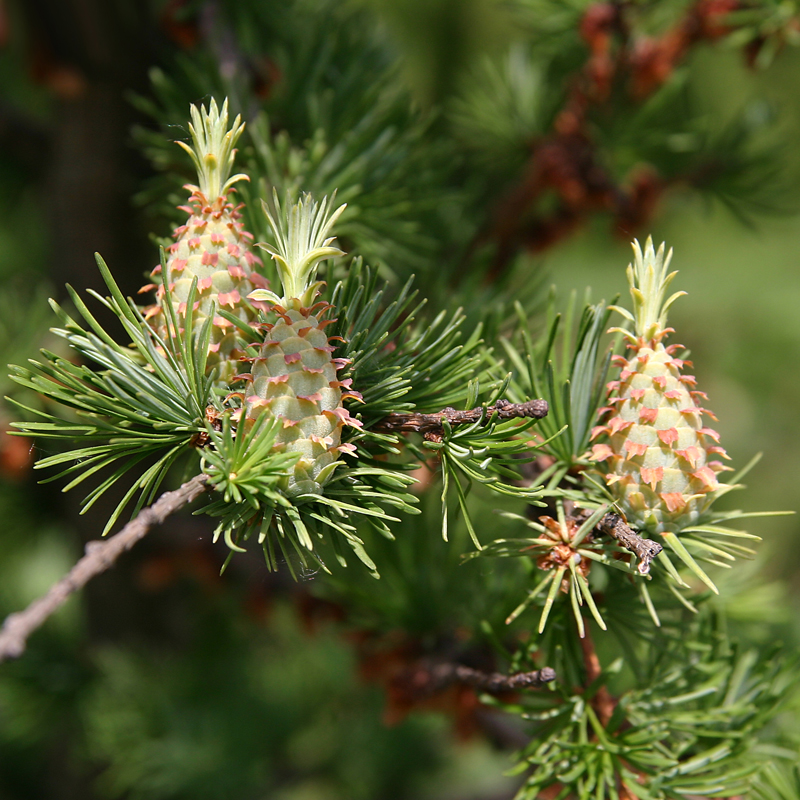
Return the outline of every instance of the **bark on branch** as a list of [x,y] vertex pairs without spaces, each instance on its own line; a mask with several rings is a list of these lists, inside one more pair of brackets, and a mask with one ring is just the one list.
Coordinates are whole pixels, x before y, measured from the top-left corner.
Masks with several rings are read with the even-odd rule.
[[655,541],[643,538],[631,528],[627,524],[621,516],[609,511],[596,525],[597,529],[613,538],[624,548],[634,553],[640,561],[636,569],[642,576],[649,573],[651,561],[662,551],[663,547]]
[[518,404],[500,399],[494,406],[482,407],[461,411],[448,407],[439,412],[430,414],[412,413],[392,413],[386,416],[371,429],[375,431],[387,433],[396,432],[417,432],[427,436],[441,436],[443,432],[443,421],[446,420],[450,425],[478,423],[483,417],[487,422],[494,412],[502,420],[530,417],[541,419],[547,415],[549,408],[546,400],[537,399]]
[[207,477],[201,474],[193,478],[174,491],[164,493],[153,505],[144,509],[117,534],[105,541],[89,541],[86,546],[86,553],[64,578],[51,587],[47,593],[33,602],[23,611],[9,615],[0,630],[0,661],[18,657],[24,652],[28,637],[39,627],[74,593],[96,576],[111,567],[121,555],[147,534],[152,527],[161,523],[171,515],[197,498],[207,489]]
[[443,664],[434,668],[434,674],[437,679],[446,681],[450,683],[462,683],[492,694],[511,691],[517,691],[542,687],[556,679],[555,670],[549,666],[538,670],[507,675],[500,673],[486,673],[463,665]]
[[426,697],[437,694],[454,684],[463,684],[493,694],[540,688],[556,678],[555,670],[549,667],[534,671],[505,675],[501,673],[488,673],[463,665],[451,662],[436,663],[422,662],[395,678],[395,682],[404,686],[408,692],[418,697]]

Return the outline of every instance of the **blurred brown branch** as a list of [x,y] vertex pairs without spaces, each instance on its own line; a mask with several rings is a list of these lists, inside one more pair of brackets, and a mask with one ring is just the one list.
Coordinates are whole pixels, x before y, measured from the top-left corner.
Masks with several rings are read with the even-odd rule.
[[201,474],[193,478],[174,491],[164,493],[153,505],[144,509],[118,533],[106,541],[92,541],[86,544],[86,553],[65,577],[51,587],[47,593],[33,602],[23,611],[9,615],[0,630],[0,661],[18,657],[24,652],[28,637],[50,617],[75,592],[83,587],[92,579],[112,566],[121,555],[146,535],[153,526],[160,524],[172,514],[190,503],[207,490],[206,476]]
[[[496,248],[488,279],[497,280],[520,248],[539,253],[571,235],[593,215],[601,211],[611,215],[613,230],[627,238],[650,222],[665,191],[678,183],[696,185],[700,176],[695,173],[664,177],[650,163],[637,164],[626,175],[617,176],[593,130],[593,114],[611,115],[620,101],[640,106],[670,79],[698,43],[716,41],[735,29],[728,15],[744,7],[740,0],[694,0],[674,24],[658,36],[633,35],[630,16],[636,14],[630,3],[602,0],[589,5],[581,18],[579,31],[588,51],[584,65],[573,74],[564,103],[554,117],[551,131],[530,143],[530,156],[517,182],[499,199],[492,218],[473,243],[471,251],[490,241]],[[555,197],[555,204],[543,204],[544,197]],[[744,51],[749,65],[754,59],[750,50]]]
[[460,664],[445,663],[434,666],[430,671],[431,686],[441,688],[452,683],[461,683],[492,694],[517,691],[542,687],[556,679],[555,670],[549,667],[545,667],[540,670],[506,675],[497,672],[487,673]]

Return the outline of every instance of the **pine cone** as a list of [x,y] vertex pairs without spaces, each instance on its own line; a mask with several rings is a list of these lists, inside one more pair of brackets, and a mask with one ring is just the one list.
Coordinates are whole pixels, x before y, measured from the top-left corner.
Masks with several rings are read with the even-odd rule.
[[[180,318],[185,312],[193,280],[197,279],[196,296],[194,304],[194,334],[199,335],[206,320],[212,316],[212,330],[206,371],[219,367],[219,382],[226,386],[230,384],[242,354],[237,348],[235,325],[216,312],[221,307],[247,323],[255,322],[257,310],[246,297],[255,287],[266,287],[266,281],[253,268],[262,262],[251,250],[252,235],[246,231],[239,219],[241,206],[235,207],[229,199],[234,182],[248,178],[241,174],[229,177],[236,152],[234,146],[245,127],[238,116],[228,130],[227,99],[220,113],[213,99],[208,110],[191,107],[193,147],[177,142],[190,153],[198,170],[199,186],[185,186],[191,193],[188,204],[179,208],[190,216],[186,223],[176,228],[173,235],[176,241],[167,248],[166,279],[173,307]],[[145,310],[145,315],[160,336],[166,340],[168,332],[164,305],[166,301],[165,281],[160,264],[153,270],[151,283],[142,288],[142,292],[156,288],[156,303]]]
[[278,266],[285,293],[283,298],[265,290],[254,291],[249,297],[269,304],[269,312],[276,320],[262,325],[266,338],[255,357],[243,359],[251,364],[251,373],[242,376],[251,383],[245,394],[244,419],[253,420],[264,412],[282,419],[283,428],[279,435],[279,448],[301,454],[286,488],[287,494],[318,493],[335,469],[337,460],[342,452],[355,452],[354,445],[340,443],[343,425],[361,426],[342,405],[347,396],[360,399],[360,395],[350,389],[349,380],[339,381],[336,373],[349,362],[331,357],[335,348],[323,329],[334,320],[321,318],[331,309],[327,303],[312,304],[321,284],[311,282],[320,260],[343,253],[325,236],[344,207],[328,215],[326,199],[319,205],[307,195],[291,208],[288,226],[277,224],[265,206],[265,211],[278,243],[275,249],[267,247]]
[[707,396],[696,388],[695,376],[683,374],[683,369],[692,364],[673,355],[683,347],[676,344],[665,346],[664,341],[673,329],[666,327],[668,308],[683,292],[675,293],[665,300],[666,290],[677,272],[666,274],[672,251],[665,258],[663,243],[656,255],[649,237],[643,253],[638,242],[633,243],[635,262],[627,268],[635,314],[615,306],[633,325],[633,332],[617,328],[625,335],[630,356],[615,356],[615,362],[621,369],[618,379],[608,383],[608,405],[600,412],[607,420],[593,429],[592,438],[604,436],[608,441],[593,445],[593,459],[609,466],[606,481],[631,524],[654,533],[677,531],[693,523],[728,486],[719,482],[718,473],[727,469],[718,458],[729,458],[719,443],[719,434],[703,424],[702,415],[717,418],[699,404]]

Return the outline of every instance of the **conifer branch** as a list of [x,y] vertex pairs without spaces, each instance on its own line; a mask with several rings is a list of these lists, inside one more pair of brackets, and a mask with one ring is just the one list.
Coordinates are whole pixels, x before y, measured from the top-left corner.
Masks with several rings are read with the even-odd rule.
[[[620,546],[632,552],[640,560],[636,570],[642,575],[649,574],[651,562],[662,552],[663,546],[657,542],[643,537],[627,524],[622,516],[613,512],[607,512],[595,525],[595,530],[616,540]],[[588,519],[591,513],[584,509],[570,513],[570,518],[579,524]]]
[[482,420],[488,421],[495,412],[501,420],[517,418],[530,418],[543,419],[547,414],[549,409],[547,401],[538,399],[520,403],[514,403],[500,399],[495,405],[487,407],[479,407],[469,410],[459,411],[448,406],[441,411],[430,414],[396,412],[387,415],[371,429],[378,432],[417,432],[427,436],[443,436],[443,420],[451,424],[473,424]]
[[462,684],[493,694],[540,688],[556,679],[556,671],[548,666],[538,670],[507,675],[495,672],[490,673],[452,662],[431,663],[421,662],[408,670],[398,680],[410,694],[425,697],[439,693],[454,684]]
[[112,566],[120,556],[148,533],[151,528],[163,522],[171,515],[190,503],[207,490],[207,476],[201,473],[185,483],[176,490],[164,493],[154,504],[144,509],[118,533],[106,541],[89,541],[86,546],[86,553],[75,565],[66,576],[52,586],[46,594],[34,601],[23,611],[9,615],[0,630],[0,661],[18,657],[24,652],[28,637],[65,603],[70,596],[84,586],[92,579]]
[[[699,158],[672,169],[657,157],[643,156],[623,179],[608,168],[603,136],[597,136],[597,120],[618,102],[623,88],[632,109],[646,108],[647,100],[673,78],[675,72],[698,45],[734,35],[748,44],[744,52],[751,65],[767,60],[778,48],[764,35],[747,35],[754,18],[748,14],[736,15],[738,4],[697,0],[684,4],[685,12],[658,36],[649,37],[646,48],[636,42],[634,13],[626,3],[588,2],[577,21],[588,59],[571,75],[563,105],[553,116],[552,128],[530,148],[530,156],[517,181],[498,202],[492,218],[466,251],[469,258],[482,246],[492,242],[496,249],[488,277],[493,281],[506,273],[520,247],[539,254],[570,236],[601,209],[613,216],[615,230],[633,231],[645,227],[655,214],[662,196],[678,185],[709,191],[737,163],[741,175],[743,166],[756,167],[756,160],[722,145],[727,137],[721,137],[717,148],[710,146],[698,152]],[[788,24],[797,27],[796,17]]]
[[538,670],[507,675],[499,673],[486,673],[463,665],[453,664],[442,664],[435,667],[434,674],[439,681],[465,684],[492,694],[538,688],[542,687],[555,680],[556,676],[555,670],[549,666]]

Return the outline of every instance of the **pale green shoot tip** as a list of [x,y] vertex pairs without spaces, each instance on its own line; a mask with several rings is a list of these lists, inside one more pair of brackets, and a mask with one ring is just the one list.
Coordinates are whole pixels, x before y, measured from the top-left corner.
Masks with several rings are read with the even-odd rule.
[[657,252],[654,247],[652,237],[648,236],[643,249],[638,240],[632,242],[634,257],[633,263],[628,265],[626,272],[633,306],[633,314],[617,306],[611,306],[633,324],[635,336],[651,339],[667,328],[667,312],[676,299],[686,293],[682,291],[677,292],[665,299],[668,288],[678,271],[668,272],[673,253],[672,249],[665,253],[665,243],[661,244]]
[[266,203],[262,201],[263,209],[275,239],[274,245],[264,243],[257,245],[269,252],[276,264],[284,291],[283,303],[295,299],[304,307],[310,306],[320,284],[314,282],[316,271],[321,262],[328,258],[344,255],[344,251],[332,244],[335,237],[327,236],[334,224],[345,208],[345,203],[332,212],[333,205],[325,196],[319,204],[310,194],[305,193],[300,200],[283,210],[274,191],[275,217]]
[[226,97],[220,110],[215,99],[211,98],[208,109],[203,106],[199,107],[192,105],[190,111],[192,121],[189,125],[192,141],[192,146],[178,140],[177,144],[189,153],[198,172],[199,189],[210,202],[221,196],[225,196],[232,185],[241,180],[249,180],[248,176],[241,174],[230,176],[236,153],[235,145],[245,127],[245,123],[241,122],[241,116],[237,115],[229,129],[228,124],[228,101]]

